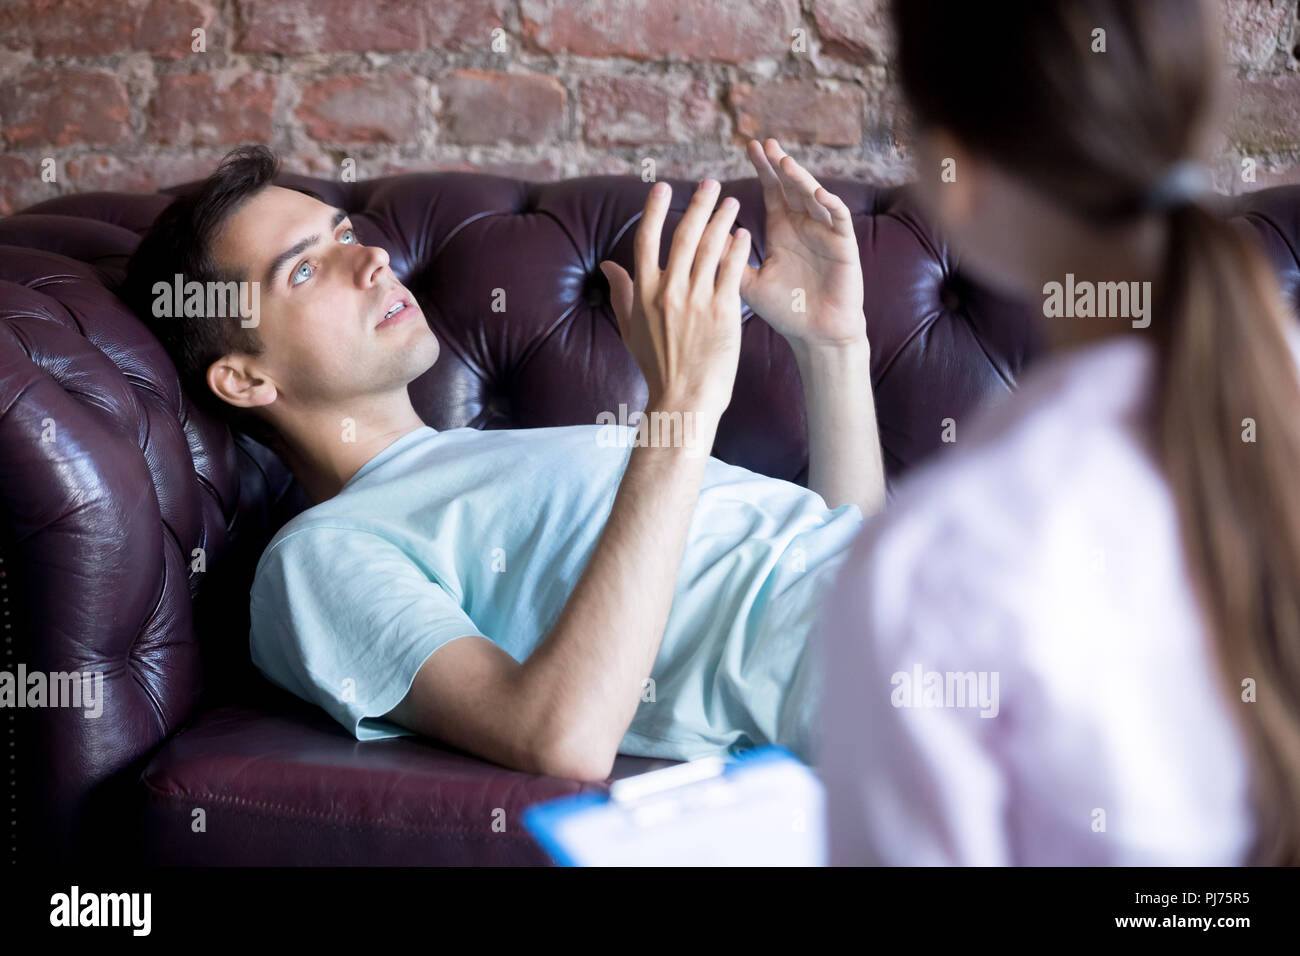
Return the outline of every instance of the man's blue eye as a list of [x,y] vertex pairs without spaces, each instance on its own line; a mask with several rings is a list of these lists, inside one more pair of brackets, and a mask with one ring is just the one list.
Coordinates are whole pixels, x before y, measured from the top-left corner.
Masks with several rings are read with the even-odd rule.
[[[300,280],[305,281],[313,273],[309,271],[306,275],[303,275],[301,270],[306,269],[310,270],[312,268],[309,263],[304,262],[295,270],[292,280],[292,285],[301,284]],[[340,240],[346,244],[356,244],[357,240],[353,230],[350,228],[345,230]]]

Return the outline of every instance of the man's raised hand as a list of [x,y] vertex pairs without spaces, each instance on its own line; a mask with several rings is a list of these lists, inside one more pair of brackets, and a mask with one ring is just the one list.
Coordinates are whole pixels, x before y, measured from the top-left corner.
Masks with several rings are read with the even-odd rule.
[[740,287],[750,248],[750,235],[743,229],[729,233],[739,207],[735,199],[726,199],[711,216],[721,188],[715,180],[705,180],[693,197],[674,234],[665,270],[658,266],[662,229],[672,192],[665,182],[652,187],[635,238],[635,280],[620,266],[608,260],[599,263],[611,286],[611,299],[623,340],[641,369],[649,388],[649,406],[670,406],[718,417],[730,402],[740,351]]
[[766,213],[766,256],[760,270],[747,266],[740,290],[745,301],[794,345],[831,346],[862,344],[865,339],[861,262],[849,210],[841,199],[821,186],[816,179],[780,148],[778,141],[770,138],[763,143],[751,139],[747,145],[748,156],[762,184]]

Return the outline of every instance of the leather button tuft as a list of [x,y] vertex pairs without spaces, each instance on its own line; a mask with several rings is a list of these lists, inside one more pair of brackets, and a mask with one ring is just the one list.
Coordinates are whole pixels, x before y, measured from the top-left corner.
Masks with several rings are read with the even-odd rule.
[[944,282],[941,286],[939,293],[940,302],[945,310],[950,311],[958,311],[962,306],[962,297],[952,282]]
[[609,301],[608,283],[603,273],[596,269],[586,275],[582,289],[582,299],[585,305],[592,308],[600,306]]

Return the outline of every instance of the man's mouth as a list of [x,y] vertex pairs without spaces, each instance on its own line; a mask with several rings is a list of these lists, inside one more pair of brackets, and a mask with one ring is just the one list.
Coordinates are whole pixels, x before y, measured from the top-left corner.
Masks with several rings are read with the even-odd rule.
[[375,327],[380,328],[395,324],[410,316],[418,309],[413,300],[401,292],[395,294],[385,301],[385,309],[382,320]]

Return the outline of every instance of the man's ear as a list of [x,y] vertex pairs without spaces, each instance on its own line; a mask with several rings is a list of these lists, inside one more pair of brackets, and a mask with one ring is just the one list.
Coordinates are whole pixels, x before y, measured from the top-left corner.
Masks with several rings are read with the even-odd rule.
[[270,404],[277,396],[277,389],[274,383],[254,366],[253,357],[240,353],[231,353],[215,361],[210,365],[205,376],[208,386],[215,395],[229,404],[241,408],[252,408]]

